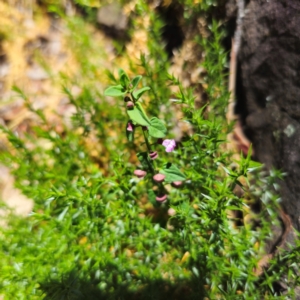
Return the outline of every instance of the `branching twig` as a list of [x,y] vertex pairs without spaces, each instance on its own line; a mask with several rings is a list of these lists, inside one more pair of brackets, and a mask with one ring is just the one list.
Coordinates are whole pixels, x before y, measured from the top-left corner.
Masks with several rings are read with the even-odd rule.
[[[237,117],[234,112],[235,96],[236,80],[237,64],[237,60],[240,47],[241,43],[242,33],[242,26],[244,14],[244,10],[245,0],[237,0],[237,19],[236,23],[237,25],[232,44],[230,59],[230,69],[229,84],[228,89],[230,93],[229,104],[228,102],[227,119],[229,125],[232,121],[237,121]],[[230,134],[228,139],[232,141],[236,141],[238,145],[239,150],[241,150],[246,154],[247,154],[250,144],[249,140],[245,137],[240,126],[239,122],[235,127],[233,133]],[[232,148],[231,143],[228,143],[228,149]]]

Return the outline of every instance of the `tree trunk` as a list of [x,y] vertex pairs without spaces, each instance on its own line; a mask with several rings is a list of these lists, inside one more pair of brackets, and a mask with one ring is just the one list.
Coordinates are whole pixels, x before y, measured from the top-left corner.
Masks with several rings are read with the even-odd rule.
[[300,106],[300,0],[252,0],[246,7],[243,22],[243,29],[242,40],[239,55],[239,77],[237,87],[238,104],[237,109],[242,117],[244,128],[252,142],[255,150],[255,157],[269,168],[274,167],[286,173],[285,180],[281,183],[282,205],[285,212],[290,216],[293,225],[298,231],[300,227]]
[[[240,115],[244,131],[253,144],[256,159],[264,164],[269,170],[273,167],[280,170],[286,174],[284,180],[280,182],[283,213],[289,218],[292,225],[296,230],[300,231],[300,0],[251,0],[246,4],[242,25],[242,37],[238,57],[238,66],[236,87],[237,101],[236,112]],[[286,231],[288,225],[284,224],[282,233],[285,237],[287,242],[291,243],[295,238],[295,233]],[[283,242],[280,246],[287,247],[287,243]]]

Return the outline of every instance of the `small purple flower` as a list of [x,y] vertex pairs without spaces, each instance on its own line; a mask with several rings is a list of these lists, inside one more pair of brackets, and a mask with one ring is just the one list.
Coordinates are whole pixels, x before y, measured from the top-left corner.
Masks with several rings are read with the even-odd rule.
[[153,176],[153,180],[159,183],[163,182],[165,178],[165,175],[159,173]]
[[142,178],[146,176],[147,172],[142,170],[137,169],[137,170],[134,171],[134,176],[135,174],[138,178]]
[[162,203],[166,201],[167,197],[167,196],[165,193],[164,195],[158,196],[156,197],[156,201]]
[[176,143],[174,139],[170,140],[171,139],[167,139],[163,141],[162,144],[166,149],[166,152],[170,152],[174,151],[175,147],[176,147]]
[[127,124],[127,128],[126,129],[127,131],[132,132],[134,128],[134,126],[132,122],[130,120]]

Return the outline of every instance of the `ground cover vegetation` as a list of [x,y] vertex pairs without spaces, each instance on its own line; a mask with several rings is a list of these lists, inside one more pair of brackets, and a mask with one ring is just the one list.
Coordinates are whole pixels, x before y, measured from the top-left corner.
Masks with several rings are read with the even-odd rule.
[[[263,253],[264,242],[271,234],[271,224],[275,222],[279,199],[276,193],[277,183],[281,176],[279,172],[265,173],[259,163],[251,161],[251,154],[235,162],[226,150],[226,136],[233,126],[226,121],[226,109],[229,96],[227,89],[227,54],[221,44],[224,34],[222,24],[208,19],[208,37],[196,36],[195,40],[203,50],[204,56],[201,66],[206,72],[202,79],[206,87],[207,101],[195,110],[195,94],[193,89],[184,86],[175,74],[169,72],[170,62],[161,38],[164,22],[146,1],[134,1],[132,7],[135,16],[129,35],[139,28],[141,19],[147,19],[150,28],[145,45],[146,52],[136,52],[134,57],[128,54],[122,45],[115,45],[118,57],[113,68],[100,73],[97,60],[92,55],[97,47],[85,23],[93,22],[93,13],[89,14],[88,21],[81,16],[66,16],[58,4],[47,4],[49,9],[66,23],[70,31],[69,41],[81,62],[82,78],[74,78],[64,73],[60,74],[61,87],[70,104],[75,108],[71,124],[66,124],[63,114],[55,113],[60,126],[51,121],[43,110],[34,108],[28,95],[16,85],[13,90],[23,99],[25,106],[36,116],[35,123],[24,135],[0,125],[7,139],[7,149],[0,152],[1,161],[9,166],[16,179],[16,186],[28,197],[34,200],[34,208],[28,217],[18,217],[3,204],[3,209],[6,213],[5,224],[0,230],[0,293],[7,299],[267,299],[292,297],[294,287],[297,283],[297,246],[290,252],[281,252],[259,278],[254,272]],[[205,17],[216,4],[212,1],[182,1],[185,23],[200,15]],[[288,285],[286,295],[281,297],[273,284],[285,275]],[[180,122],[188,125],[179,139],[173,129]],[[255,215],[249,208],[254,201],[259,201],[261,208]],[[75,81],[81,92],[74,95],[71,88]],[[237,210],[242,217],[238,223],[233,219]],[[237,185],[244,191],[240,195],[235,192]]]

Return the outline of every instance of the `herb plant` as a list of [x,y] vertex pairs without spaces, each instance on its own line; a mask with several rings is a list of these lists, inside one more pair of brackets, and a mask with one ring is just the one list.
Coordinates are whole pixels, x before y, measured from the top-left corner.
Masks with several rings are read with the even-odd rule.
[[[140,101],[144,92],[145,92],[151,89],[147,86],[140,89],[136,89],[142,77],[139,75],[133,78],[131,82],[124,70],[120,69],[119,72],[119,77],[120,85],[112,86],[105,90],[105,95],[115,97],[122,96],[126,106],[127,114],[129,118],[126,125],[126,135],[129,142],[133,142],[136,130],[140,128],[144,139],[144,144],[146,147],[146,151],[137,152],[137,156],[143,168],[135,170],[134,174],[140,178],[146,177],[147,173],[151,174],[152,180],[155,185],[154,189],[157,191],[150,189],[148,193],[149,200],[155,204],[155,202],[162,203],[166,201],[167,195],[163,183],[172,183],[176,186],[180,186],[185,178],[184,174],[178,169],[174,163],[168,162],[163,165],[159,171],[157,171],[155,163],[159,155],[155,149],[159,141],[166,148],[166,152],[172,152],[176,146],[175,140],[166,139],[162,142],[162,138],[166,136],[167,130],[163,121],[155,117],[149,118],[146,113]],[[154,143],[152,143],[151,139],[155,139]]]

